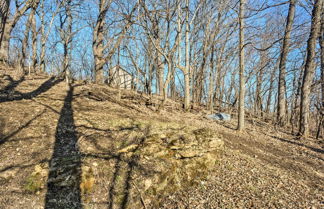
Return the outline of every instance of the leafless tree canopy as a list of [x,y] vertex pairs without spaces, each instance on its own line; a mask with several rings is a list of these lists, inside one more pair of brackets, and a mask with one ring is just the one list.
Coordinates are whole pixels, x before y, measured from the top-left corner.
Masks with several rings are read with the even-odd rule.
[[[224,111],[238,116],[238,130],[244,130],[244,119],[247,114],[266,120],[270,120],[278,126],[290,126],[292,132],[302,136],[313,135],[321,136],[323,124],[324,93],[324,11],[323,0],[280,0],[276,1],[258,0],[136,0],[11,0],[0,0],[0,25],[1,31],[0,60],[3,64],[18,66],[18,73],[22,75],[29,73],[50,73],[66,79],[70,84],[74,80],[84,80],[101,84],[113,85],[117,88],[127,87],[150,95],[155,94],[161,97],[160,109],[164,106],[167,99],[183,102],[184,109],[188,111],[200,107],[206,107],[209,112]],[[126,80],[131,83],[123,85]]]

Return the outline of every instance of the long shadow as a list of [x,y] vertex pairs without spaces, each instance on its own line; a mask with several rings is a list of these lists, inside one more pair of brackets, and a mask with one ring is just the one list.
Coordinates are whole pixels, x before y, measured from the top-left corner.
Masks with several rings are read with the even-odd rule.
[[16,91],[14,95],[11,95],[7,93],[4,95],[0,95],[0,103],[4,102],[15,101],[26,99],[31,99],[47,91],[54,86],[64,80],[62,79],[56,79],[55,77],[51,77],[38,87],[38,88],[31,92],[25,93],[17,92]]
[[77,144],[77,138],[73,116],[72,102],[73,96],[73,87],[70,88],[64,101],[64,105],[60,113],[60,118],[59,118],[55,136],[56,138],[53,154],[49,166],[49,172],[47,184],[47,192],[45,200],[45,208],[50,209],[77,208],[83,208],[81,201],[81,193],[80,189],[81,175],[81,156]]
[[0,145],[4,144],[6,142],[12,137],[19,133],[19,132],[25,128],[26,128],[35,120],[41,116],[47,111],[45,110],[42,111],[42,112],[38,114],[28,121],[26,122],[18,128],[10,133],[6,135],[1,134],[3,127],[4,129],[4,124],[5,126],[3,119],[2,122],[0,120],[0,126],[1,124],[0,130],[1,128],[0,133]]
[[322,149],[312,147],[305,145],[301,143],[296,142],[287,140],[276,136],[271,136],[271,137],[280,141],[288,143],[299,146],[306,148],[318,153],[323,154],[324,152],[324,150]]
[[25,77],[22,77],[18,80],[17,81],[13,80],[13,79],[9,74],[8,79],[10,83],[1,90],[0,91],[0,95],[3,94],[7,94],[12,91],[21,83],[25,80]]
[[[109,189],[108,202],[108,207],[109,209],[113,209],[114,205],[118,205],[120,209],[126,209],[128,206],[130,194],[131,193],[132,177],[134,170],[136,167],[140,167],[138,164],[138,160],[139,160],[137,155],[132,155],[128,160],[124,159],[122,159],[119,155],[115,164],[115,170],[113,176],[112,182]],[[133,152],[135,152],[142,147],[147,137],[150,133],[150,130],[148,126],[144,131],[144,136],[140,138],[138,138],[137,147]],[[118,178],[123,178],[122,182],[118,182]],[[120,198],[115,198],[119,196],[121,196]],[[123,162],[124,166],[121,166]],[[119,201],[115,200],[119,199]]]
[[103,94],[99,94],[96,92],[92,92],[88,91],[84,93],[84,96],[90,99],[100,102],[105,101],[109,101],[109,102],[117,104],[121,106],[130,110],[134,110],[140,113],[144,112],[142,111],[138,108],[131,105],[127,104],[120,99],[121,100],[116,100],[118,99],[114,98],[114,95],[109,92],[103,91]]
[[[148,174],[153,172],[145,168],[138,164],[138,157],[135,153],[127,157],[123,156],[123,154],[116,152],[118,150],[103,148],[96,144],[96,140],[91,140],[91,143],[102,153],[82,153],[82,159],[89,158],[108,160],[115,160],[113,172],[110,185],[108,189],[108,197],[107,202],[108,209],[118,208],[123,209],[127,208],[130,200],[131,191],[133,182],[133,177],[134,169],[136,168]],[[98,134],[109,138],[109,134],[114,132],[134,130],[135,129],[139,130],[139,127],[136,125],[128,127],[120,127],[116,130],[108,129],[102,129],[90,127],[84,125],[83,125],[77,127],[82,128],[88,130],[93,130],[102,133]],[[133,139],[131,143],[123,145],[126,147],[134,144],[139,145],[132,152],[134,153],[144,145],[144,141],[150,133],[150,129],[147,127],[143,132],[143,137]],[[125,139],[125,136],[121,136],[120,139]],[[77,132],[82,134],[81,132]],[[108,135],[104,134],[108,133]],[[110,139],[113,140],[113,138]]]

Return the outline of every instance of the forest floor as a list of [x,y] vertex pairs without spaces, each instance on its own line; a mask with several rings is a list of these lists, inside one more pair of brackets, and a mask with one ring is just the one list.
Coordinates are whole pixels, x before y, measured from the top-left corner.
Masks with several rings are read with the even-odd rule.
[[[125,90],[121,91],[121,100],[116,99],[117,91],[111,88],[93,84],[75,83],[71,89],[64,82],[44,76],[33,76],[18,80],[2,74],[0,81],[0,208],[8,209],[27,208],[197,208],[324,208],[324,158],[323,139],[317,140],[313,138],[298,140],[288,133],[275,129],[270,123],[251,121],[247,123],[247,129],[242,133],[235,131],[235,121],[219,123],[204,118],[207,112],[183,112],[179,103],[169,101],[164,109],[157,113],[155,105],[147,96]],[[189,131],[206,129],[213,130],[218,138],[224,141],[225,145],[215,167],[209,170],[208,178],[200,178],[199,182],[180,190],[165,190],[149,194],[158,200],[156,204],[146,198],[146,193],[136,180],[144,168],[138,168],[134,159],[122,157],[113,153],[124,153],[121,149],[147,135],[147,129],[165,139],[164,134],[188,128]]]

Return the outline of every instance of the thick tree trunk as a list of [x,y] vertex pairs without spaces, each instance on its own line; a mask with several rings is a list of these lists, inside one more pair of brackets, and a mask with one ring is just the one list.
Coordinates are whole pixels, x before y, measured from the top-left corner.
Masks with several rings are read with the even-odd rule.
[[285,124],[285,112],[286,100],[285,96],[286,92],[285,84],[286,70],[286,62],[289,49],[290,36],[294,19],[295,13],[295,8],[296,0],[290,0],[289,12],[288,13],[287,17],[285,33],[283,41],[282,49],[280,57],[279,70],[278,94],[277,119],[277,121],[280,126],[284,126]]
[[245,105],[244,106],[245,100],[245,88],[244,63],[244,12],[245,0],[240,0],[239,20],[239,27],[240,31],[239,40],[239,68],[240,66],[239,74],[240,80],[239,101],[239,105],[238,124],[238,130],[241,131],[244,129],[244,119],[245,109],[244,111]]
[[17,11],[16,11],[15,15],[9,20],[8,18],[7,20],[4,27],[5,27],[3,31],[3,37],[0,48],[0,60],[7,62],[9,61],[9,47],[10,35],[16,24],[20,18],[20,17],[24,15],[27,10],[34,5],[38,5],[38,4],[40,0],[36,0],[32,1],[28,1],[22,8]]
[[308,40],[307,47],[307,56],[305,65],[305,69],[303,79],[301,93],[300,113],[299,126],[299,135],[306,137],[309,135],[309,126],[310,96],[311,84],[314,76],[315,70],[314,60],[316,48],[316,41],[318,37],[320,26],[320,19],[322,0],[315,0],[315,4],[312,13],[312,19],[310,35]]
[[321,108],[320,113],[321,115],[316,138],[319,138],[321,134],[321,131],[323,135],[324,114],[324,0],[322,3],[321,23],[321,29],[319,41],[320,42],[321,54]]
[[4,36],[5,27],[7,19],[10,3],[10,0],[0,0],[0,48],[1,50],[3,36]]
[[8,58],[9,52],[9,43],[11,30],[10,28],[10,24],[6,23],[5,22],[4,30],[2,38],[1,46],[0,51],[0,61],[7,63],[9,62],[9,56]]
[[[121,42],[125,36],[125,34],[133,23],[134,23],[131,19],[126,19],[127,23],[123,28],[114,44],[110,45],[104,43],[104,28],[106,15],[110,6],[113,1],[107,0],[99,0],[99,15],[97,19],[95,27],[93,31],[93,43],[92,45],[94,58],[95,68],[94,66],[95,82],[98,83],[104,83],[104,67],[105,63],[109,62],[117,49],[120,46]],[[137,2],[128,15],[127,14],[128,18],[131,18],[133,14],[138,6],[139,2]],[[107,55],[103,53],[109,48]]]
[[106,0],[100,0],[99,3],[99,15],[93,33],[93,50],[95,66],[94,65],[95,82],[98,83],[103,83],[104,81],[104,73],[103,68],[105,63],[104,54],[103,56],[104,46],[104,36],[103,36],[106,14],[108,12],[109,4],[108,6]]

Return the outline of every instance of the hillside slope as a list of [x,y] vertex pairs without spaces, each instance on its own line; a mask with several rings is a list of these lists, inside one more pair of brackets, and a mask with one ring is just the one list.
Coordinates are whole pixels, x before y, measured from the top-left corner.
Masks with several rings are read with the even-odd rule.
[[[121,100],[117,100],[117,90],[100,85],[77,83],[70,88],[62,81],[43,76],[33,77],[17,80],[3,74],[0,80],[0,208],[63,208],[107,208],[324,208],[323,142],[313,139],[298,141],[288,134],[276,130],[269,124],[249,123],[246,133],[237,133],[234,129],[235,121],[227,123],[217,123],[204,118],[204,113],[184,113],[180,104],[169,101],[165,109],[157,114],[155,102],[158,98],[151,100],[147,96],[129,91],[122,91]],[[218,139],[225,142],[225,146],[218,150],[215,156],[198,149],[183,154],[184,147],[191,143],[202,143],[199,137]],[[195,167],[190,167],[193,158],[196,162]],[[202,156],[204,161],[195,160]],[[177,168],[189,165],[184,169]],[[190,173],[182,174],[189,169]]]

